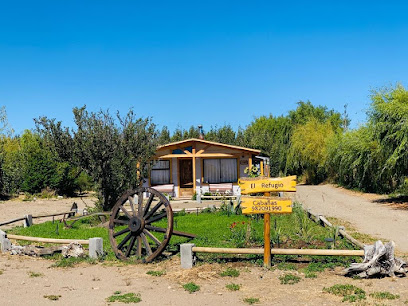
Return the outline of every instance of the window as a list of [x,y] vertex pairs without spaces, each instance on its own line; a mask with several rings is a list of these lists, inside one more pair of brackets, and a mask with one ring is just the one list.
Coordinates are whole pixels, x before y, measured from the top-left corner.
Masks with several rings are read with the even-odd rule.
[[159,161],[155,161],[152,167],[151,171],[151,175],[150,179],[151,183],[152,186],[157,185],[169,184],[170,182],[170,161],[168,160],[157,160]]
[[232,183],[237,182],[238,178],[237,177],[237,159],[206,159],[203,161],[204,167],[204,183]]

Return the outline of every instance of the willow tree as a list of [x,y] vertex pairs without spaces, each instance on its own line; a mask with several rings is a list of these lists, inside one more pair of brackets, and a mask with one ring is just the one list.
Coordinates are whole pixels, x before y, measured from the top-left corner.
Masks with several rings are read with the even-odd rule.
[[108,111],[88,112],[85,106],[73,109],[75,128],[63,127],[61,122],[43,117],[36,120],[37,127],[49,144],[57,153],[60,158],[76,165],[85,171],[94,181],[97,185],[101,205],[104,210],[110,210],[124,191],[138,186],[142,183],[143,177],[147,177],[150,159],[154,155],[157,143],[156,129],[150,118],[137,118],[132,109],[123,118],[118,112],[116,116],[112,116]]
[[307,183],[317,183],[324,179],[327,173],[326,171],[327,147],[332,138],[336,135],[336,131],[329,121],[323,123],[312,117],[306,124],[295,126],[290,142],[290,146],[287,159],[287,167],[291,173],[294,173],[300,175],[304,174]]
[[396,186],[400,185],[408,174],[408,91],[402,85],[398,85],[393,88],[374,91],[371,97],[372,101],[371,107],[369,113],[369,121],[373,128],[374,137],[381,145],[383,153],[386,157],[386,161],[379,170],[386,178],[387,173],[392,175]]

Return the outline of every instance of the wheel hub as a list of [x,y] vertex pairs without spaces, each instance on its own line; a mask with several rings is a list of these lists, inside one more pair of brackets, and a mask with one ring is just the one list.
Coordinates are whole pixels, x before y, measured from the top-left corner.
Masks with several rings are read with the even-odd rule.
[[144,223],[140,218],[136,217],[132,217],[129,221],[129,228],[132,233],[133,231],[133,233],[142,231],[143,227],[144,227]]

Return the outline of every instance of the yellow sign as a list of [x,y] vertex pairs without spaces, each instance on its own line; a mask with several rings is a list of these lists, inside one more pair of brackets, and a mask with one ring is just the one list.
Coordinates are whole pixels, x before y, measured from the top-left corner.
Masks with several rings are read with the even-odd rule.
[[241,199],[241,206],[243,214],[268,214],[270,213],[275,214],[292,213],[292,203],[291,199],[284,198],[270,197],[259,197],[243,196]]
[[290,177],[276,178],[259,177],[255,178],[240,178],[238,182],[241,189],[241,194],[248,194],[266,192],[287,192],[296,191],[296,176],[288,176]]

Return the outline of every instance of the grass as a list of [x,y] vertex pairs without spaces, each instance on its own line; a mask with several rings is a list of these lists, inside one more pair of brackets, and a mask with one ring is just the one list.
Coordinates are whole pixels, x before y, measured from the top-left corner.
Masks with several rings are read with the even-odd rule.
[[375,299],[380,300],[390,300],[399,299],[400,297],[399,295],[395,295],[389,292],[372,292],[374,293],[370,293],[369,296]]
[[44,295],[43,297],[48,299],[52,301],[56,301],[60,299],[59,298],[62,296],[60,295]]
[[4,272],[4,270],[0,270],[0,274],[1,276]]
[[305,278],[316,278],[318,277],[316,273],[312,272],[306,272],[305,274]]
[[248,304],[253,305],[251,304],[259,303],[260,301],[260,299],[258,298],[248,297],[250,298],[244,298],[243,301]]
[[140,294],[130,293],[121,294],[121,291],[115,291],[113,295],[107,298],[106,297],[106,301],[110,303],[116,302],[127,303],[125,304],[134,303],[138,303],[142,301]]
[[158,277],[162,276],[166,274],[166,270],[165,272],[164,270],[158,271],[151,270],[145,273],[152,276],[156,276]]
[[51,266],[53,267],[64,268],[68,267],[72,267],[76,265],[82,263],[95,264],[99,261],[98,260],[87,257],[73,257],[65,258],[61,256],[57,256],[60,254],[58,254],[54,256],[53,257],[58,260]]
[[200,286],[194,283],[195,282],[189,282],[191,283],[187,283],[183,285],[183,288],[191,294],[192,293],[196,292],[200,290]]
[[281,284],[287,284],[292,285],[297,283],[300,282],[301,278],[299,276],[291,274],[286,274],[279,277],[279,279]]
[[28,273],[29,277],[33,278],[37,277],[41,277],[45,275],[42,273],[30,271]]
[[[184,237],[173,235],[167,249],[171,252],[178,252],[180,244],[189,241],[197,246],[216,247],[236,247],[240,246],[251,247],[263,247],[263,216],[248,216],[232,214],[228,215],[224,210],[213,212],[205,212],[197,214],[174,214],[174,230],[193,233],[198,236],[191,240]],[[330,230],[320,226],[309,220],[302,217],[303,211],[298,207],[294,207],[294,213],[286,215],[273,215],[271,218],[272,240],[273,247],[278,242],[273,239],[278,239],[280,247],[295,248],[326,248],[325,238],[331,235]],[[117,262],[116,258],[109,242],[108,229],[94,226],[99,223],[97,218],[90,217],[80,220],[74,224],[72,228],[64,228],[61,223],[46,222],[25,228],[21,227],[16,227],[10,230],[10,234],[49,238],[80,239],[88,239],[94,237],[103,237],[104,243],[105,261]],[[340,257],[328,259],[323,257],[315,258],[309,256],[313,261],[322,262],[328,267],[333,267],[337,265],[347,265],[357,259]],[[61,254],[47,257],[58,260],[55,267],[69,267],[83,262],[95,263],[98,261],[89,261],[85,259],[62,259]],[[209,262],[225,262],[237,257],[237,255],[225,255],[221,257],[217,254],[200,254],[199,260]],[[284,270],[292,270],[296,268],[296,263],[283,263],[299,257],[278,255],[273,257],[275,262],[280,262],[279,267]],[[262,255],[241,255],[240,258],[262,265]],[[339,239],[336,244],[339,249],[353,249],[352,245],[343,239]],[[299,233],[299,227],[307,228],[307,241],[304,241]],[[164,219],[154,223],[154,225],[163,227],[168,222]],[[138,261],[129,260],[126,264],[131,264]],[[158,239],[162,239],[162,234],[157,234]],[[275,231],[280,235],[274,235]],[[313,232],[313,236],[308,235]]]
[[343,298],[342,302],[355,302],[366,299],[366,294],[364,290],[360,288],[353,285],[347,284],[337,284],[327,288],[323,288],[323,292],[325,292],[333,294],[337,296],[342,296]]
[[223,277],[238,277],[240,275],[240,271],[236,269],[228,267],[227,269],[221,272],[220,271],[220,276]]
[[227,283],[226,288],[231,291],[236,291],[240,290],[241,286],[242,285],[231,283],[229,284],[228,285]]
[[295,264],[293,263],[285,262],[281,262],[279,263],[278,263],[276,267],[280,270],[297,270],[297,268]]

